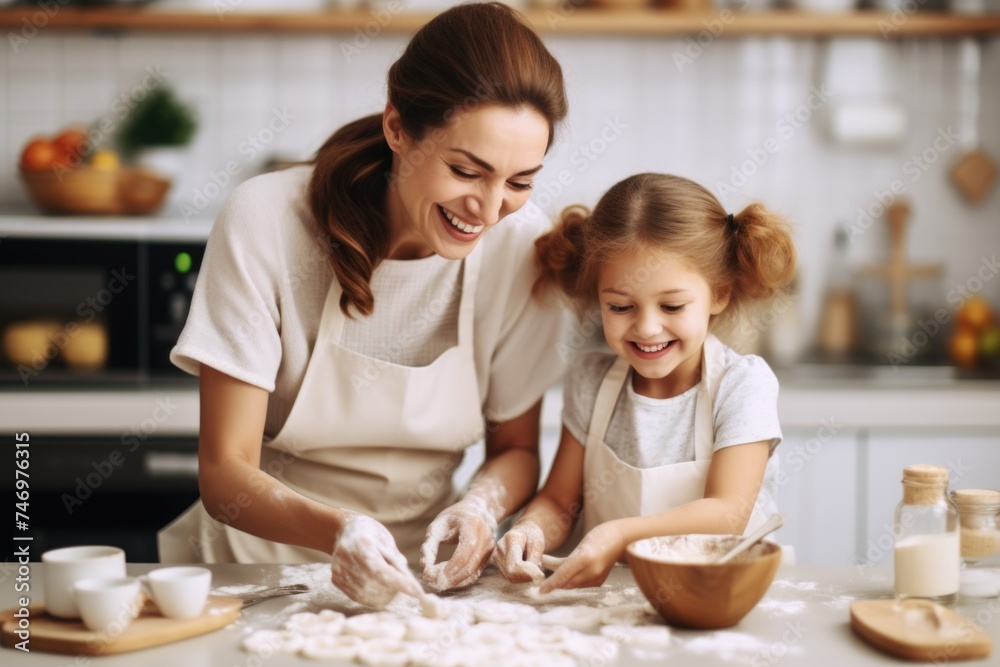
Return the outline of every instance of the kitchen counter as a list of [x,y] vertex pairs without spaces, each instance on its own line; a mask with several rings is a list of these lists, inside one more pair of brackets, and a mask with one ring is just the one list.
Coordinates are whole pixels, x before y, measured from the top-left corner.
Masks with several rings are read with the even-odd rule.
[[[851,427],[1000,427],[1000,381],[933,378],[924,381],[875,378],[811,378],[780,372],[779,417],[783,428],[814,428],[826,419]],[[191,435],[198,431],[198,388],[195,382],[160,387],[59,390],[21,389],[13,387],[0,389],[0,431],[74,435],[127,433],[140,430],[153,418],[158,434]],[[561,385],[548,390],[543,406],[543,427],[559,430],[561,421],[562,399]]]
[[[710,666],[733,665],[877,665],[902,664],[866,645],[853,634],[849,625],[849,605],[853,600],[891,597],[891,570],[883,567],[819,567],[783,566],[762,602],[735,627],[718,631],[674,631],[671,646],[654,660],[658,664]],[[247,584],[306,583],[314,588],[310,593],[268,600],[244,611],[240,621],[207,635],[139,652],[94,659],[34,652],[28,655],[12,649],[0,649],[3,665],[38,667],[106,665],[157,667],[208,667],[252,664],[250,655],[240,649],[241,640],[252,630],[277,627],[289,614],[302,611],[317,611],[345,598],[327,585],[329,566],[315,565],[294,566],[212,565],[214,588]],[[1000,651],[1000,599],[960,600],[954,610],[979,622],[994,640],[993,654],[987,659],[967,662],[968,666],[995,664]],[[614,569],[604,589],[579,590],[577,600],[607,600],[608,591],[616,591],[620,600],[636,593],[628,567]],[[0,595],[0,607],[6,609],[15,605],[13,569],[8,564]],[[638,664],[637,655],[624,646],[616,665]],[[272,664],[315,664],[303,658],[283,656]],[[461,594],[480,598],[489,584],[479,583]],[[158,566],[151,564],[129,564],[129,574],[136,575]],[[40,579],[42,564],[31,565],[32,589]],[[486,574],[485,582],[493,581],[497,574]]]

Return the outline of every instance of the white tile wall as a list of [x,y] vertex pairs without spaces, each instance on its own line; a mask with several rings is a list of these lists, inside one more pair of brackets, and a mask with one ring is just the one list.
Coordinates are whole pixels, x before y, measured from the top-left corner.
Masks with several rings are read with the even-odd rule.
[[[179,94],[197,108],[201,126],[189,153],[189,167],[178,181],[174,205],[191,199],[228,160],[237,160],[244,176],[256,173],[268,157],[306,159],[336,127],[363,114],[379,111],[385,103],[385,71],[405,46],[404,35],[382,35],[365,44],[349,33],[334,35],[63,35],[42,33],[17,50],[0,49],[0,208],[27,205],[13,169],[21,146],[32,134],[54,132],[64,124],[110,118],[119,122],[112,103],[141,82],[149,68],[159,68]],[[723,38],[709,45],[690,63],[675,62],[690,46],[689,38],[581,37],[555,33],[544,38],[565,68],[572,110],[540,178],[534,197],[550,213],[576,201],[590,204],[617,179],[644,170],[676,172],[701,182],[714,191],[769,137],[781,138],[776,124],[806,101],[811,86],[822,84],[827,42],[779,37]],[[887,43],[892,70],[885,79],[908,113],[909,127],[905,143],[886,149],[861,149],[831,144],[824,131],[823,109],[813,114],[725,204],[734,210],[755,197],[791,217],[802,258],[803,322],[814,322],[822,291],[826,260],[835,221],[857,219],[856,211],[897,178],[906,179],[903,163],[932,144],[938,128],[957,124],[957,43],[951,40],[913,39]],[[907,187],[914,211],[910,242],[911,257],[946,263],[943,291],[973,275],[984,255],[1000,254],[1000,193],[976,209],[963,203],[947,180],[947,168],[959,153],[956,146]],[[984,40],[979,140],[1000,160],[1000,39]],[[276,108],[295,116],[287,129],[275,135],[261,153],[250,158],[244,141],[261,133]],[[609,120],[626,127],[585,170],[579,164],[579,148],[596,140]],[[885,253],[884,231],[875,227],[851,248],[855,259],[879,260]],[[552,184],[563,168],[573,173],[573,182],[554,198]],[[1000,279],[985,284],[987,296],[1000,302]],[[348,57],[342,47],[353,44],[362,50]]]

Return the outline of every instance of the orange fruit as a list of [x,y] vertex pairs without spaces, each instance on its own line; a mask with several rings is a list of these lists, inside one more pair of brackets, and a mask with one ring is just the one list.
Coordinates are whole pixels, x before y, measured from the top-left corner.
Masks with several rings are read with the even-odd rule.
[[956,329],[949,342],[949,351],[951,360],[954,365],[965,368],[973,368],[976,366],[979,343],[977,333],[966,328],[960,327]]
[[58,153],[58,161],[65,166],[74,167],[78,166],[83,163],[85,157],[84,153],[85,143],[88,138],[87,134],[84,128],[80,127],[71,127],[65,129],[58,135],[54,138],[52,142]]
[[976,332],[980,331],[988,326],[993,320],[993,315],[992,310],[988,302],[982,297],[977,295],[971,297],[961,306],[956,315],[956,322],[959,327],[966,328]]
[[20,158],[20,165],[22,169],[29,170],[39,170],[52,167],[56,162],[59,157],[59,153],[53,143],[39,137],[28,142],[23,149]]

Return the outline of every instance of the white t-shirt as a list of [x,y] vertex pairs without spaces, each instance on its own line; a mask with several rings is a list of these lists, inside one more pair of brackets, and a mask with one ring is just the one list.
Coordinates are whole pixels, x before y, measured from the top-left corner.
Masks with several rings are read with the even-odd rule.
[[[770,443],[770,456],[757,502],[768,515],[776,510],[775,497],[779,458],[773,453],[782,438],[777,412],[778,381],[766,362],[756,355],[741,355],[726,346],[724,367],[712,412],[715,439],[713,451],[736,445],[765,441]],[[605,437],[606,443],[622,461],[637,468],[644,469],[695,460],[694,443],[697,385],[677,396],[664,399],[651,398],[636,393],[632,385],[631,369],[617,400]],[[590,352],[582,355],[572,362],[564,380],[564,397],[563,422],[570,434],[585,446],[600,383],[616,357],[605,352]]]
[[[201,363],[270,392],[264,435],[274,437],[280,430],[293,406],[315,343],[325,299],[334,274],[312,228],[306,195],[311,166],[301,166],[255,177],[238,186],[225,203],[213,227],[185,326],[170,356],[172,363],[191,374],[199,374]],[[538,303],[530,294],[534,279],[533,240],[549,226],[547,221],[514,214],[484,234],[482,266],[475,299],[474,355],[483,411],[491,421],[509,421],[528,410],[561,375],[564,368],[555,348],[561,337],[561,310]],[[401,365],[426,365],[457,341],[457,312],[461,289],[461,262],[434,256],[416,260],[386,260],[376,269],[371,282],[375,300],[374,314],[346,321],[341,344],[355,352]]]

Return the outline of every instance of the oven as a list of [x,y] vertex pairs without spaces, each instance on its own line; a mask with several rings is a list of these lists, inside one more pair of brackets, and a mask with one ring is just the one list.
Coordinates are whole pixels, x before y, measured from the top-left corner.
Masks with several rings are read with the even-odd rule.
[[207,240],[203,228],[161,223],[132,223],[35,220],[33,224],[0,224],[0,384],[25,387],[112,384],[146,385],[164,381],[183,381],[189,377],[171,365],[168,356],[185,321]]

